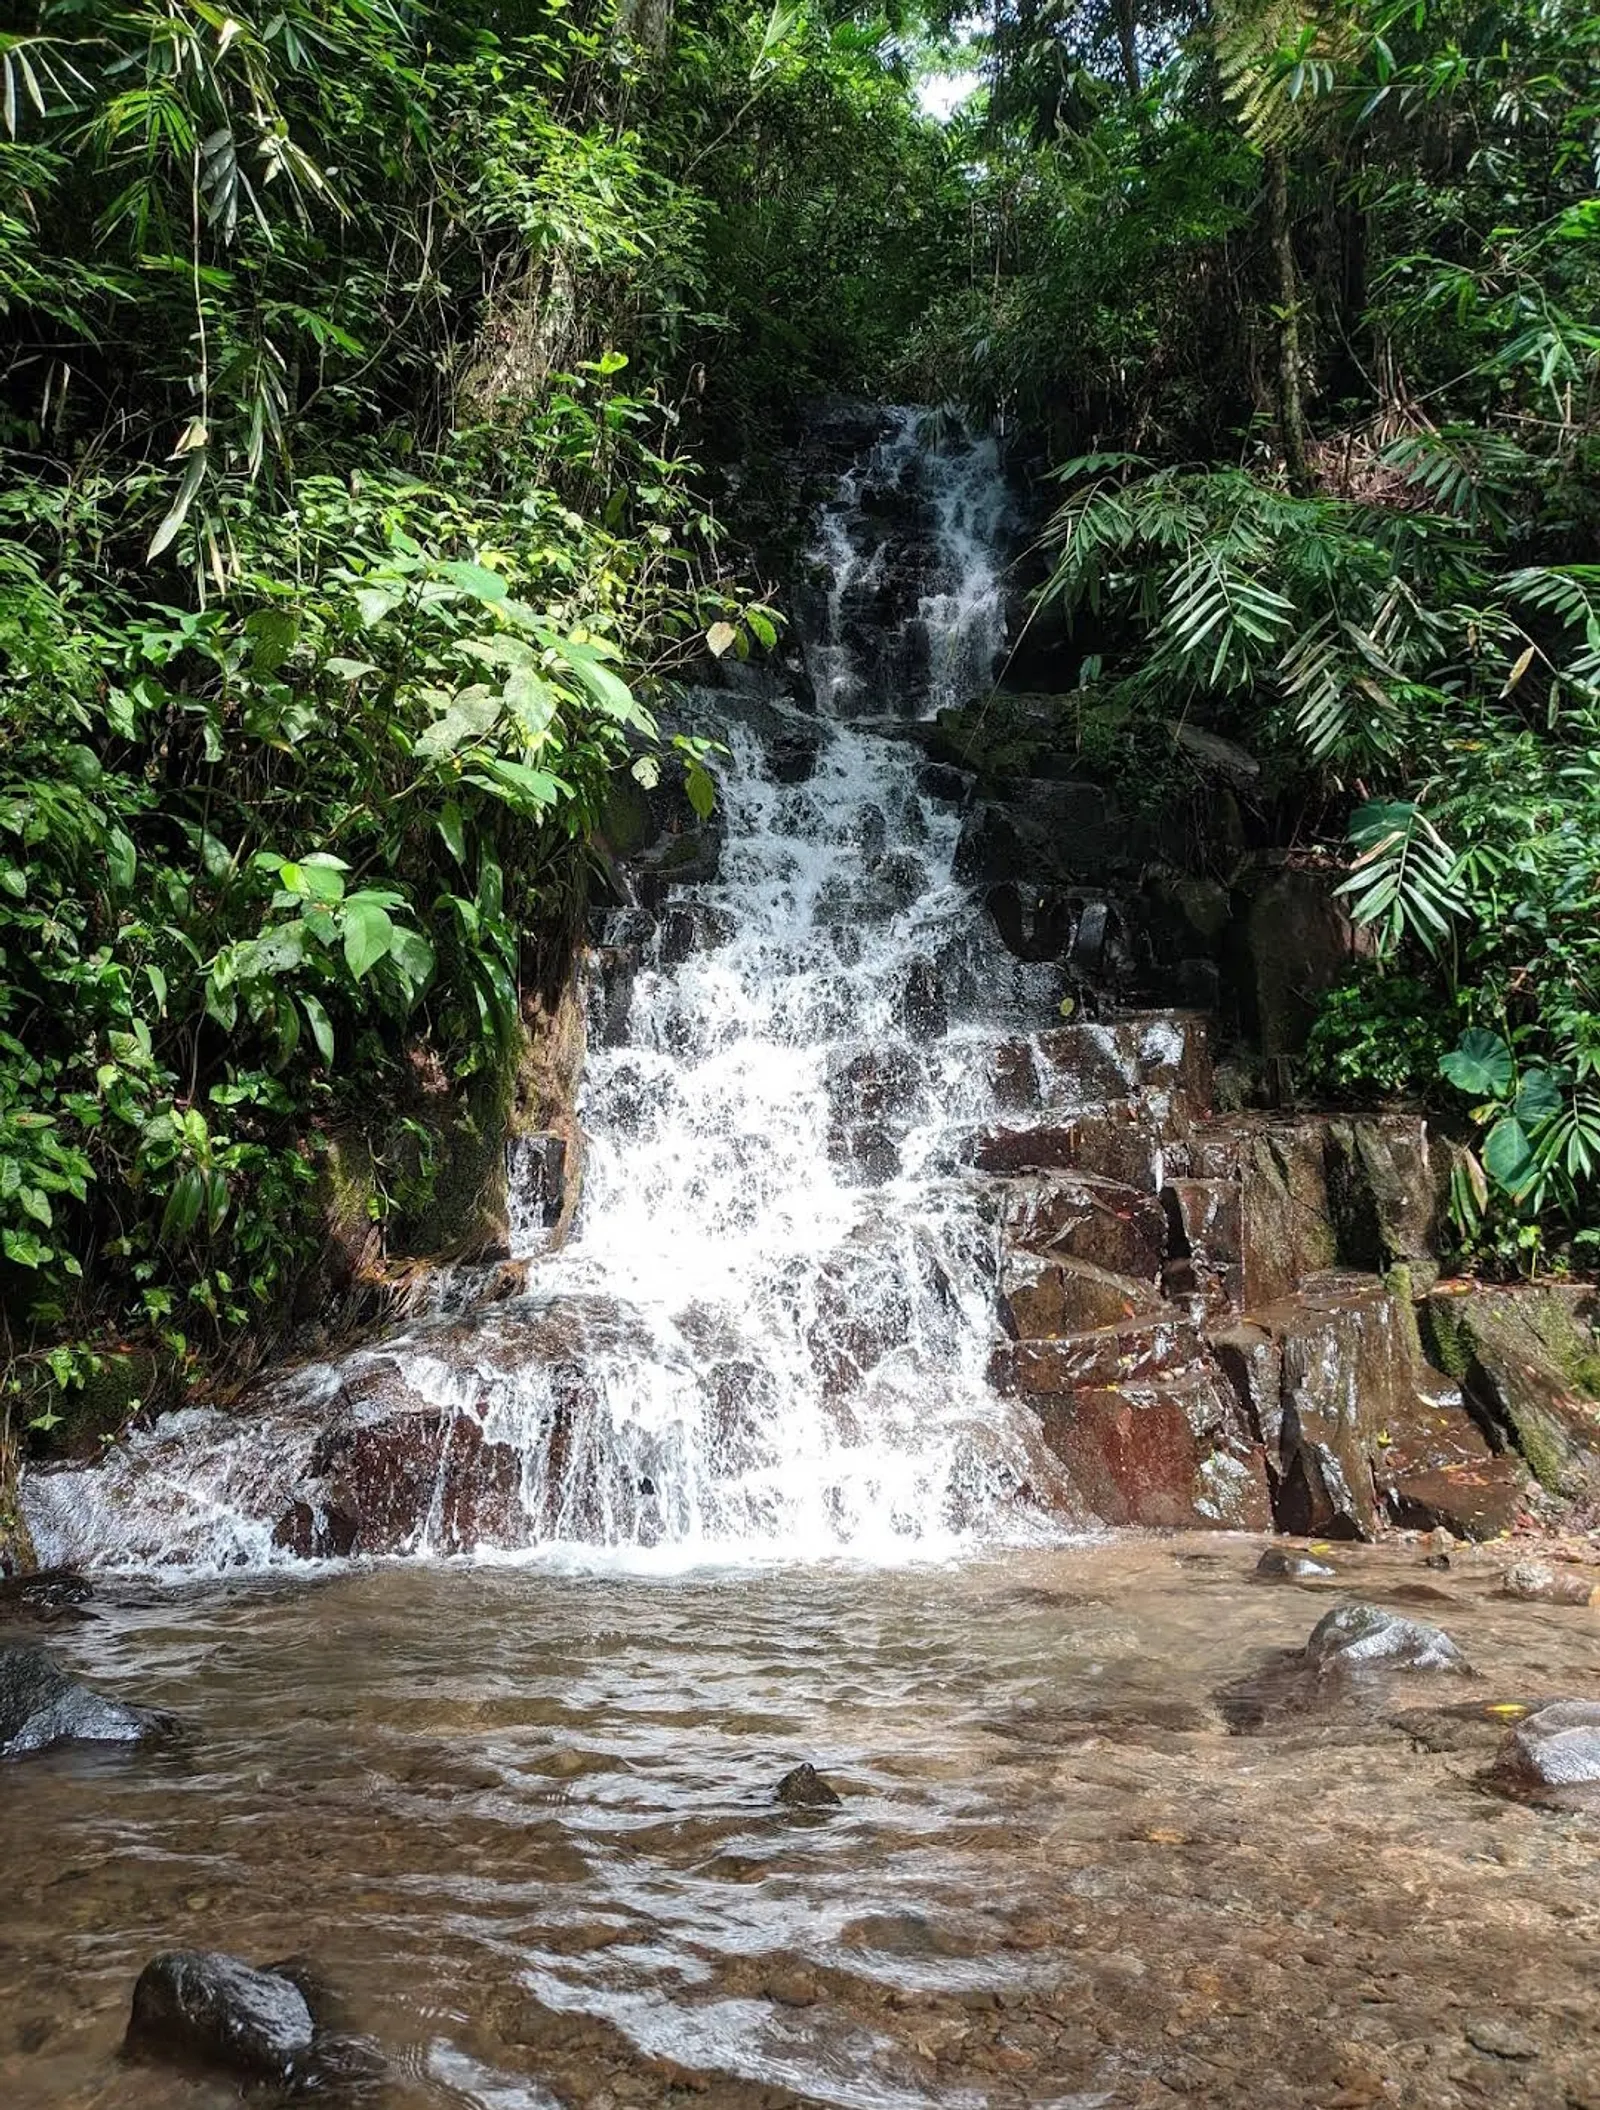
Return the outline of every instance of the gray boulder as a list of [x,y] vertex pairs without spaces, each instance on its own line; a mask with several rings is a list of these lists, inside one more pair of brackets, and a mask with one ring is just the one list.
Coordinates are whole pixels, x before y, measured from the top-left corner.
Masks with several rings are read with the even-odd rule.
[[1600,1703],[1570,1700],[1553,1702],[1527,1715],[1509,1734],[1493,1770],[1503,1785],[1531,1790],[1543,1788],[1563,1790],[1600,1787]]
[[1351,1670],[1410,1671],[1445,1671],[1471,1675],[1469,1663],[1443,1630],[1393,1614],[1376,1606],[1358,1603],[1340,1606],[1319,1622],[1306,1644],[1305,1658],[1320,1673]]
[[0,1649],[0,1758],[19,1757],[65,1743],[105,1743],[134,1744],[175,1734],[181,1726],[175,1717],[162,1711],[127,1705],[78,1682],[68,1674],[50,1650],[38,1645]]

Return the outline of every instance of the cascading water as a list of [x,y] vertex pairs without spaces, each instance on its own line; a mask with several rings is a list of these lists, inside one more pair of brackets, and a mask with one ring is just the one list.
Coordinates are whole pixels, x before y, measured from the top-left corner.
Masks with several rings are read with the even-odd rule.
[[1003,954],[973,893],[952,877],[960,812],[924,788],[924,754],[904,723],[986,681],[1005,636],[998,558],[1007,496],[991,445],[951,436],[925,447],[910,411],[895,413],[822,511],[814,554],[827,588],[805,644],[817,711],[765,693],[698,692],[690,717],[729,742],[717,877],[673,890],[670,915],[614,911],[609,939],[633,935],[636,965],[624,1008],[601,993],[581,1106],[589,1157],[576,1237],[533,1269],[527,1294],[462,1320],[428,1326],[301,1375],[249,1417],[172,1416],[98,1472],[37,1477],[28,1510],[42,1557],[121,1563],[258,1563],[284,1557],[286,1514],[311,1514],[314,1551],[343,1550],[323,1518],[349,1445],[404,1401],[414,1440],[384,1464],[396,1516],[413,1501],[417,1525],[397,1541],[414,1551],[585,1545],[686,1562],[715,1556],[925,1553],[976,1539],[1041,1535],[1071,1502],[1029,1416],[990,1390],[995,1244],[992,1210],[965,1165],[971,1135],[995,1113],[991,1053],[1006,1029],[1048,1018],[1055,982]]

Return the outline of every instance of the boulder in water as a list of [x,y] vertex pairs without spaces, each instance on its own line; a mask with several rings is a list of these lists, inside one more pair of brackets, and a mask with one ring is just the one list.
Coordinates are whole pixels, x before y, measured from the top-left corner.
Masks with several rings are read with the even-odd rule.
[[1529,1714],[1510,1731],[1493,1770],[1493,1777],[1500,1786],[1520,1791],[1600,1789],[1600,1702],[1568,1700],[1551,1703]]
[[1528,1601],[1589,1606],[1600,1605],[1600,1586],[1591,1570],[1562,1569],[1545,1562],[1524,1560],[1507,1570],[1503,1586],[1506,1595]]
[[1317,1624],[1305,1647],[1305,1659],[1320,1673],[1373,1669],[1384,1671],[1443,1671],[1471,1675],[1470,1665],[1455,1644],[1441,1629],[1395,1615],[1372,1604],[1354,1603],[1338,1607]]
[[1263,1551],[1254,1571],[1257,1577],[1265,1579],[1307,1580],[1333,1577],[1336,1570],[1306,1553],[1273,1547]]
[[249,2078],[291,2083],[309,2079],[317,2027],[304,1992],[291,1978],[275,1970],[261,1970],[223,1952],[173,1951],[158,1955],[145,1966],[135,1987],[125,2046],[131,2053],[164,2055],[224,2069]]
[[181,1727],[176,1717],[164,1712],[125,1704],[72,1679],[49,1649],[35,1646],[0,1649],[0,1757],[18,1757],[66,1743],[135,1744],[172,1735]]
[[775,1793],[778,1800],[788,1806],[803,1808],[841,1807],[842,1798],[808,1761],[794,1768],[778,1782]]

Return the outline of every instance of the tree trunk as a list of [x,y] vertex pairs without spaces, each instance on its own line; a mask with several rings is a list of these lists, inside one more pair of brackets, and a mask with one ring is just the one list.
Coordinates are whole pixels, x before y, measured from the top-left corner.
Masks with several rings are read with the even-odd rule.
[[1266,150],[1268,225],[1277,283],[1278,401],[1280,436],[1290,483],[1297,490],[1307,490],[1311,483],[1310,448],[1301,387],[1301,354],[1299,324],[1299,293],[1290,232],[1287,152],[1280,144]]
[[1118,34],[1125,82],[1130,99],[1137,99],[1141,92],[1142,83],[1136,38],[1136,0],[1117,0],[1116,15]]

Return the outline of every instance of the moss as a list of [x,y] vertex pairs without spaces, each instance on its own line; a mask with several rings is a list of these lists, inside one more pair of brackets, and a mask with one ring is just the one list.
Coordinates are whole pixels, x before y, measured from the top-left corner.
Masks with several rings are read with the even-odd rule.
[[1411,1266],[1404,1261],[1393,1264],[1382,1277],[1394,1301],[1406,1353],[1414,1367],[1420,1367],[1425,1361],[1415,1286]]
[[431,1136],[427,1162],[419,1168],[394,1217],[391,1248],[418,1257],[484,1254],[504,1244],[506,1230],[505,1141],[508,1134],[517,1073],[517,1050],[511,1051],[495,1071],[483,1073],[469,1081],[463,1090],[438,1097],[425,1120]]
[[1472,1340],[1460,1314],[1449,1300],[1433,1298],[1428,1301],[1423,1315],[1429,1360],[1459,1385],[1466,1383],[1474,1358]]
[[1534,1408],[1524,1404],[1515,1417],[1515,1433],[1518,1447],[1540,1485],[1551,1492],[1564,1492],[1564,1482],[1570,1480],[1568,1439],[1559,1427]]

